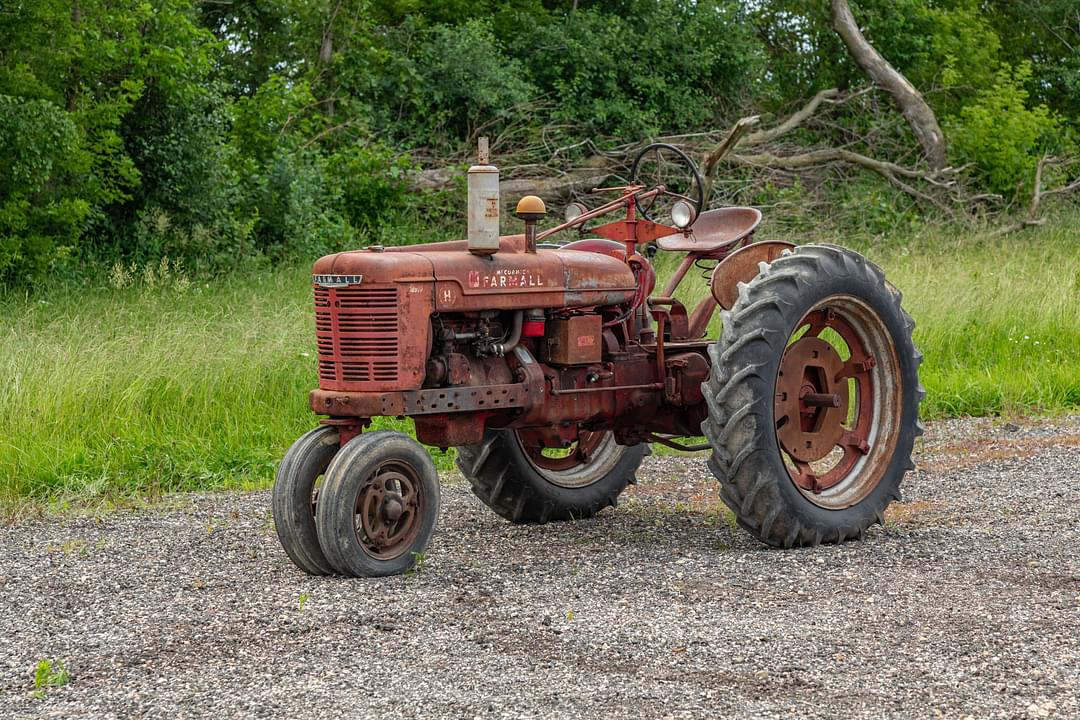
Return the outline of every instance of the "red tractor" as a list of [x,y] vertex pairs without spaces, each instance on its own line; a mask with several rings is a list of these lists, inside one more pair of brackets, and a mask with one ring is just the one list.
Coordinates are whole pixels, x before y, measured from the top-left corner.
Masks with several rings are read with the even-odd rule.
[[[911,462],[921,397],[912,319],[901,309],[901,295],[869,260],[843,247],[752,240],[762,215],[752,207],[703,210],[703,182],[692,160],[670,145],[651,145],[638,154],[627,186],[597,190],[615,195],[593,209],[571,204],[561,225],[538,232],[545,210],[540,198],[526,197],[516,206],[525,233],[499,237],[498,171],[487,164],[470,169],[469,240],[402,247],[372,247],[322,257],[313,268],[319,388],[310,393],[310,407],[326,419],[295,442],[281,463],[272,494],[277,535],[291,559],[307,573],[378,577],[412,568],[435,530],[440,500],[439,478],[428,452],[418,443],[457,450],[457,465],[481,501],[512,523],[538,523],[589,517],[617,501],[654,442],[685,450],[711,449],[709,464],[738,523],[765,544],[788,548],[857,538],[882,517]],[[711,293],[688,311],[674,293],[693,267],[711,269]],[[684,255],[660,294],[650,257],[657,251]],[[376,416],[410,417],[417,441],[400,432],[367,429]],[[720,338],[704,337],[716,307],[722,308]],[[673,166],[678,177],[643,181]],[[551,242],[569,233],[580,237],[561,245]],[[685,444],[704,434],[708,444]]]

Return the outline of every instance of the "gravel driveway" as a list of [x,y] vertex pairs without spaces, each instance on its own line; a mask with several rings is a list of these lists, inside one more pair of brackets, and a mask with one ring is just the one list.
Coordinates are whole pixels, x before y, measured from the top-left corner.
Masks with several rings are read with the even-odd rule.
[[[47,517],[0,529],[0,717],[648,717],[1080,717],[1080,417],[1014,426],[977,420],[931,424],[903,498],[863,542],[793,551],[767,550],[733,526],[700,457],[652,457],[618,507],[586,522],[512,527],[481,506],[458,477],[446,480],[441,525],[419,573],[377,581],[305,577],[288,562],[274,535],[267,492],[178,496],[151,508],[92,516]],[[62,662],[71,675],[68,684],[34,692],[34,667],[43,659]]]

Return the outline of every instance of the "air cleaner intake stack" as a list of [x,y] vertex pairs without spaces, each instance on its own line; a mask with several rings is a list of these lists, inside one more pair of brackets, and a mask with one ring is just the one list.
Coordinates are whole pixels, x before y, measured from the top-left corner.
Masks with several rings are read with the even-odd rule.
[[487,255],[497,252],[499,248],[499,216],[500,212],[499,173],[498,168],[489,164],[488,137],[480,137],[478,145],[478,164],[470,167],[467,172],[468,200],[468,226],[467,239],[469,251],[474,254]]

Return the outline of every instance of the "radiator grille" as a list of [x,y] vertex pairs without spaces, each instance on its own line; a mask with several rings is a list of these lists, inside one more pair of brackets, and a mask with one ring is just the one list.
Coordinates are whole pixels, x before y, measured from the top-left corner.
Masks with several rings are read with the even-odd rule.
[[326,288],[316,286],[314,293],[319,376],[322,386],[372,382],[393,383],[399,379],[399,317],[397,287],[379,288],[362,287]]

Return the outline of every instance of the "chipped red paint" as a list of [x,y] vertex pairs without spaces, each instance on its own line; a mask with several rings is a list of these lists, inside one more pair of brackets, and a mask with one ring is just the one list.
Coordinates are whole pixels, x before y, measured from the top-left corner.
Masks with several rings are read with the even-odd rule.
[[700,338],[717,305],[710,297],[690,314],[671,294],[695,261],[721,259],[727,252],[706,235],[695,241],[702,251],[690,253],[662,297],[647,300],[656,282],[650,262],[636,251],[640,243],[694,234],[637,218],[635,202],[656,192],[630,186],[618,198],[587,214],[586,220],[622,208],[626,218],[592,230],[610,239],[589,238],[528,253],[523,234],[501,237],[499,252],[482,257],[469,253],[465,241],[336,253],[314,263],[313,275],[341,279],[343,286],[314,285],[320,387],[310,394],[311,409],[342,425],[343,438],[374,416],[414,417],[419,438],[428,444],[449,446],[478,441],[486,427],[521,428],[562,443],[573,426],[614,431],[619,442],[638,443],[654,433],[694,436],[707,412],[699,389],[708,367],[708,341]]

